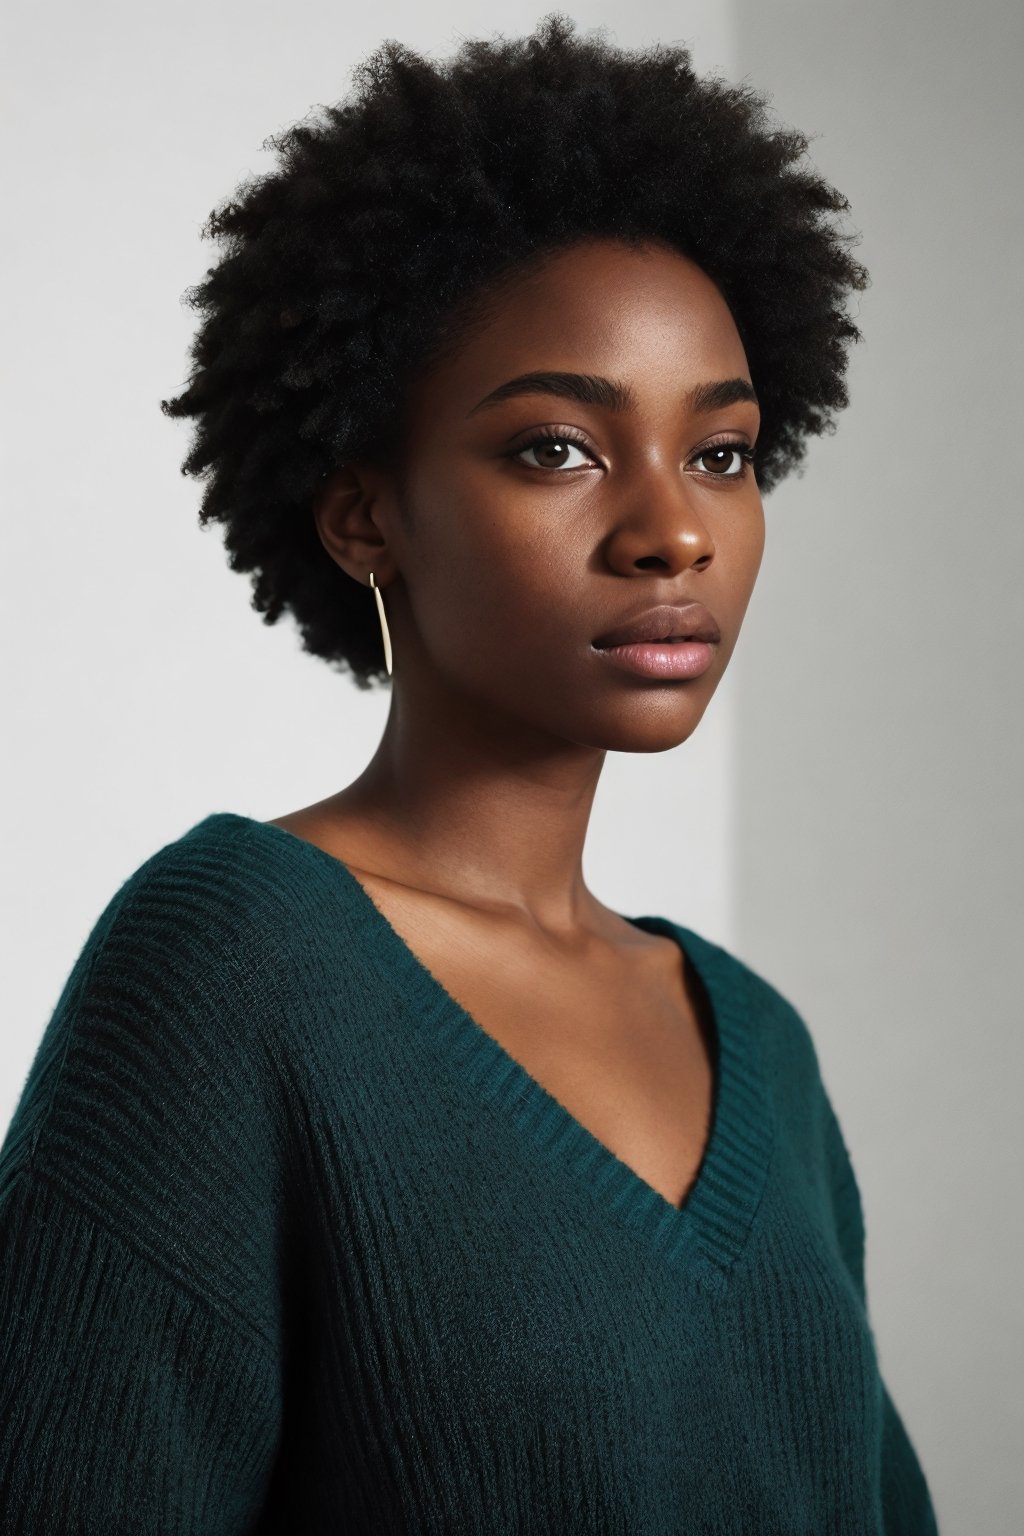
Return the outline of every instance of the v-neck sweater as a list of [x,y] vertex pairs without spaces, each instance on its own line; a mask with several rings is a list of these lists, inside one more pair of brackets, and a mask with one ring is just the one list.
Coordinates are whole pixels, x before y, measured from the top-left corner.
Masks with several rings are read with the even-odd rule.
[[344,1532],[756,1536],[925,1536],[938,1530],[925,1474],[881,1372],[865,1291],[863,1214],[858,1186],[807,1025],[779,991],[730,952],[664,916],[627,917],[636,927],[673,938],[709,1007],[715,1082],[710,1132],[698,1174],[681,1208],[671,1204],[590,1132],[459,1004],[401,937],[345,863],[289,831],[233,812],[214,812],[146,859],[109,899],[75,962],[39,1045],[0,1153],[0,1527],[8,1536],[55,1531],[163,1536]]

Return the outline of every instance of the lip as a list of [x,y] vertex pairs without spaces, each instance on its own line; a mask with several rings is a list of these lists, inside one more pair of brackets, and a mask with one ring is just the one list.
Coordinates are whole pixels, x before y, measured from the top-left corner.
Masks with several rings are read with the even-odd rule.
[[698,676],[707,670],[714,658],[714,645],[708,642],[693,640],[669,643],[663,642],[633,643],[611,647],[595,648],[596,652],[618,667],[637,675],[661,679],[683,679]]
[[591,643],[595,649],[604,651],[623,646],[648,646],[661,642],[661,649],[671,652],[679,646],[664,646],[665,641],[699,641],[708,646],[718,643],[722,637],[714,617],[704,605],[694,602],[683,605],[660,605],[637,613],[605,632]]

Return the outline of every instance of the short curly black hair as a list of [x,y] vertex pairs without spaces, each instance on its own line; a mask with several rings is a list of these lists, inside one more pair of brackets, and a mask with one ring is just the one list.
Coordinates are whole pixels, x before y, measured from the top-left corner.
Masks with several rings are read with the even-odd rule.
[[351,95],[264,142],[280,154],[280,169],[249,179],[208,216],[201,233],[227,242],[219,261],[184,297],[204,317],[192,344],[189,385],[160,406],[166,415],[197,420],[182,472],[205,481],[199,523],[222,522],[232,570],[254,572],[252,605],[269,625],[290,609],[307,651],[350,671],[362,689],[387,678],[372,592],[342,571],[322,547],[312,514],[314,491],[333,467],[357,458],[389,462],[403,441],[403,404],[410,381],[471,333],[504,280],[576,240],[603,236],[666,243],[695,261],[717,284],[734,315],[762,410],[755,471],[764,494],[803,461],[807,436],[834,430],[834,412],[848,404],[845,376],[848,345],[860,337],[844,301],[869,281],[834,216],[849,209],[847,200],[803,162],[807,137],[770,125],[766,100],[747,86],[695,75],[686,46],[657,44],[631,52],[609,44],[603,28],[580,37],[571,18],[555,11],[526,38],[463,41],[451,59],[436,63],[389,39],[355,69]]

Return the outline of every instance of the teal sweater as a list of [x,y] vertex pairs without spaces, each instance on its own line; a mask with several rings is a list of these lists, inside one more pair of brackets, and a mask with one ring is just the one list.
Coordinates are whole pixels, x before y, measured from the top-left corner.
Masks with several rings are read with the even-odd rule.
[[210,815],[145,861],[110,898],[73,967],[41,1041],[0,1153],[0,1528],[7,1536],[435,1533],[668,1536],[864,1536],[937,1532],[926,1479],[881,1373],[865,1299],[863,1222],[857,1184],[806,1025],[778,991],[725,950],[661,916],[628,919],[679,944],[713,1005],[716,1091],[712,1131],[698,1178],[680,1212],[606,1148],[469,1016],[404,943],[345,864],[282,829],[225,811]]

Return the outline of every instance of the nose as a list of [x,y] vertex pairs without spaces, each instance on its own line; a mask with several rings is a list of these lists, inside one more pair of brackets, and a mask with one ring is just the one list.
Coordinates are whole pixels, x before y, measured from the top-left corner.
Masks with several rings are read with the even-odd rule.
[[651,472],[631,484],[628,505],[622,509],[607,540],[606,551],[608,562],[617,573],[630,574],[638,569],[658,568],[672,575],[692,568],[701,570],[709,566],[715,556],[715,545],[709,528],[700,515],[683,470]]

